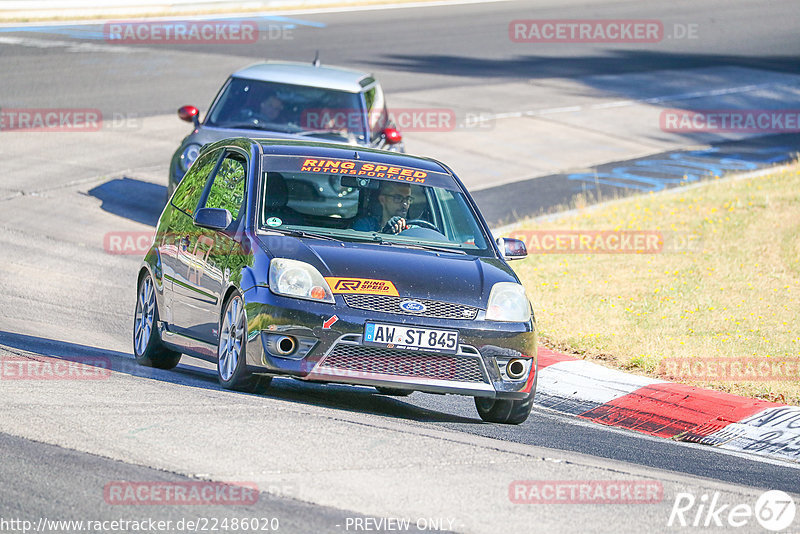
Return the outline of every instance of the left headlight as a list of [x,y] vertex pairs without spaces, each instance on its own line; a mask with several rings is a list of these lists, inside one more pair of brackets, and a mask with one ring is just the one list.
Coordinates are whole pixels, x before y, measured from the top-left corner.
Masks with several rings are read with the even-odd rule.
[[274,293],[279,295],[322,302],[335,303],[331,289],[325,280],[316,268],[307,263],[295,260],[283,258],[273,258],[270,263],[269,278],[270,290]]
[[185,173],[198,156],[201,148],[202,147],[198,144],[193,143],[186,146],[182,152],[179,162],[180,167],[184,173]]
[[525,322],[529,320],[531,315],[531,307],[523,286],[519,284],[511,282],[498,282],[491,288],[486,315],[486,320],[512,322]]

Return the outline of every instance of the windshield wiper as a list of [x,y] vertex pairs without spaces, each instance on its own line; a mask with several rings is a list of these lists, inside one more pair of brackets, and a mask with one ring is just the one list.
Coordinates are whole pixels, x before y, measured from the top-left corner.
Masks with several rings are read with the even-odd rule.
[[216,125],[214,127],[234,129],[249,129],[263,131],[271,131],[283,133],[297,133],[283,126],[279,126],[274,124],[269,124],[261,125],[253,123],[241,123],[243,124],[223,125]]
[[429,251],[450,253],[464,255],[468,253],[462,250],[448,247],[414,243],[409,243],[384,240],[379,234],[375,234],[372,240],[377,243],[382,245],[397,246],[420,249]]
[[263,231],[273,231],[294,237],[301,237],[319,239],[324,240],[337,241],[341,241],[340,239],[327,235],[303,231],[304,230],[290,229],[282,229],[274,228],[264,229],[262,228]]
[[228,124],[217,126],[215,126],[221,128],[238,129],[242,129],[265,130],[269,130],[269,128],[266,128],[253,123],[246,123],[242,124],[236,124],[228,125]]
[[338,129],[329,129],[325,130],[321,130],[305,131],[297,134],[297,135],[304,136],[325,135],[332,134],[336,134],[343,137],[347,137],[351,134],[349,132]]

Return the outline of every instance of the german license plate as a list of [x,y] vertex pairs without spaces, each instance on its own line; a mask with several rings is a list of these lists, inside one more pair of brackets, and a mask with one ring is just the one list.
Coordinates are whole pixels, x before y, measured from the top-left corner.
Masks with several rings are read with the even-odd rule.
[[422,350],[443,353],[456,353],[458,349],[458,331],[427,328],[401,326],[397,325],[366,322],[363,340],[365,344],[374,345],[391,348],[414,350]]

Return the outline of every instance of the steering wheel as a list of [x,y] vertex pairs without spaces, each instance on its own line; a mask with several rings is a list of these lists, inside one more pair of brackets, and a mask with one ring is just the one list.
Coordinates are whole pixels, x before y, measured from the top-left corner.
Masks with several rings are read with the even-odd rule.
[[421,227],[433,230],[439,232],[438,228],[432,223],[426,220],[418,219],[411,219],[406,221],[406,224],[410,226],[412,225]]

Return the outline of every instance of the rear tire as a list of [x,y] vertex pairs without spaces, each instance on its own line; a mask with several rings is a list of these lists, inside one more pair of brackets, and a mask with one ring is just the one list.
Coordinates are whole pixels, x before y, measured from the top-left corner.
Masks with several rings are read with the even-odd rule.
[[162,369],[171,369],[178,365],[181,358],[181,353],[166,349],[162,344],[158,330],[159,317],[155,295],[155,287],[151,276],[148,272],[140,281],[137,288],[137,301],[134,319],[133,338],[134,357],[140,365]]
[[218,348],[218,359],[217,366],[219,384],[226,389],[254,393],[261,393],[267,389],[271,381],[272,377],[260,375],[254,375],[248,372],[246,363],[247,323],[242,298],[238,293],[234,293],[226,302],[220,321]]

